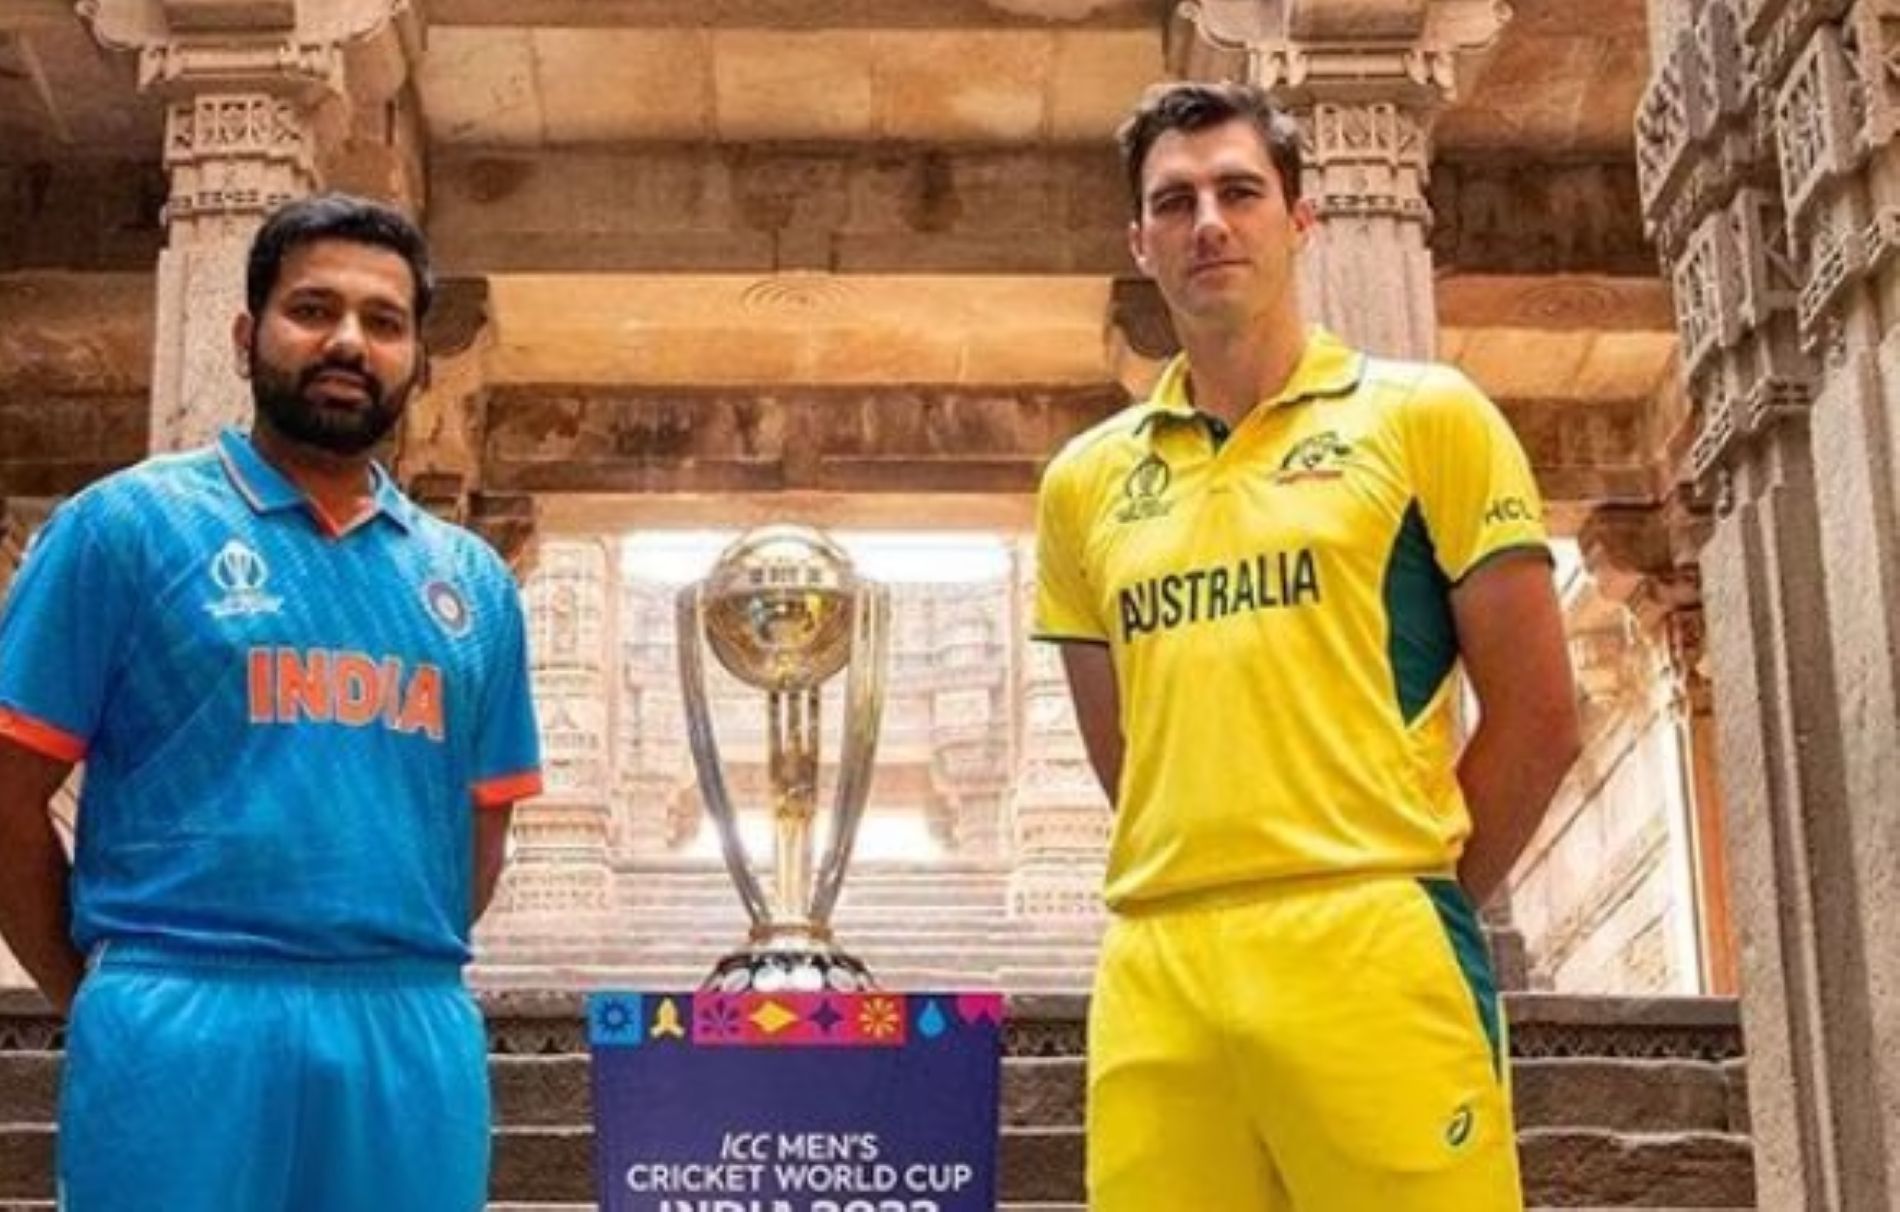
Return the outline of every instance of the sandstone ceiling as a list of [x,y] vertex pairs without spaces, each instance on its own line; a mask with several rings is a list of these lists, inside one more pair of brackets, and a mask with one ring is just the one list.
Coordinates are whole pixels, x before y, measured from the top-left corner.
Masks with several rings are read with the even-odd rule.
[[[431,0],[414,93],[427,129],[426,219],[448,274],[488,282],[488,375],[516,399],[534,400],[536,384],[613,390],[790,385],[817,389],[1074,390],[1078,421],[1117,383],[1138,384],[1145,370],[1108,325],[1115,280],[1127,278],[1122,187],[1108,137],[1130,97],[1167,72],[1168,7],[1164,0]],[[1646,496],[1658,434],[1647,403],[1669,383],[1675,341],[1668,300],[1638,226],[1629,131],[1649,59],[1642,0],[1522,0],[1490,55],[1438,120],[1432,189],[1442,350],[1508,404],[1562,495]],[[115,296],[149,317],[122,275],[149,274],[161,238],[158,106],[137,89],[130,57],[99,48],[64,2],[0,0],[0,270],[111,274]],[[135,351],[100,352],[62,326],[86,324],[71,308],[21,304],[54,288],[33,277],[0,282],[0,401],[56,379],[69,394],[90,374],[115,399],[147,377]]]

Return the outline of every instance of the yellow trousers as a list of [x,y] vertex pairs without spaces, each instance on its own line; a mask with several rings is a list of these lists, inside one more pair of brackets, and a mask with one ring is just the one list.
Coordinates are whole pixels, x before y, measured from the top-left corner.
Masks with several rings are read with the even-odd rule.
[[1092,1212],[1519,1212],[1523,1208],[1510,1108],[1502,1013],[1477,916],[1454,880],[1357,875],[1211,894],[1183,905],[1118,915],[1105,939],[1089,1027],[1088,1179]]

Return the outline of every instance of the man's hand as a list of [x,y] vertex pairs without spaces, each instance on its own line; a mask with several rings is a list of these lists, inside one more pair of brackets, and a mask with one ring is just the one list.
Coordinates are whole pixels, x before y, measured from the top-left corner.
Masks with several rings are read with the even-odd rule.
[[1110,649],[1106,645],[1080,642],[1066,642],[1061,644],[1061,653],[1080,731],[1090,763],[1112,806],[1116,804],[1125,748],[1120,723],[1119,693]]
[[52,820],[49,803],[70,774],[73,765],[47,757],[0,736],[0,935],[58,1013],[66,1014],[84,973],[84,958],[71,942],[70,863]]
[[1581,749],[1574,686],[1560,607],[1548,564],[1538,553],[1514,551],[1480,568],[1452,591],[1451,602],[1462,660],[1480,706],[1479,723],[1460,761],[1458,773],[1474,827],[1460,865],[1459,878],[1475,902],[1482,906],[1500,887],[1537,828],[1551,799]]

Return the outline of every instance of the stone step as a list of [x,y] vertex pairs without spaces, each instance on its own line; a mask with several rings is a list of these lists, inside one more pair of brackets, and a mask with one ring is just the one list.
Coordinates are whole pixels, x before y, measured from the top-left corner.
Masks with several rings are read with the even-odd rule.
[[[1521,1130],[1599,1130],[1633,1135],[1671,1133],[1725,1134],[1739,1131],[1738,1106],[1730,1085],[1740,1075],[1711,1062],[1543,1059],[1519,1059],[1512,1064],[1517,1118]],[[541,1056],[495,1055],[490,1067],[498,1126],[535,1128],[580,1125],[591,1119],[589,1063],[585,1054]],[[1078,1057],[1011,1057],[1004,1062],[1000,1113],[1006,1129],[1080,1129],[1084,1110],[1084,1061]],[[0,1123],[33,1124],[50,1122],[55,1116],[60,1054],[48,1052],[0,1052]]]

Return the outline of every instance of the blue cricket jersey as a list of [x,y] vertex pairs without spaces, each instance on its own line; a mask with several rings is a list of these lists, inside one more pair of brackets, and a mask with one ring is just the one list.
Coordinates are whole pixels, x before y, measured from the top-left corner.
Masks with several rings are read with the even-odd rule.
[[227,431],[214,448],[155,459],[101,481],[60,506],[28,551],[0,619],[0,733],[51,756],[85,763],[73,881],[75,943],[86,951],[102,940],[133,940],[191,951],[341,962],[402,957],[467,960],[474,812],[539,792],[539,759],[520,599],[503,561],[479,539],[420,510],[377,467],[374,509],[341,531],[239,433]]

